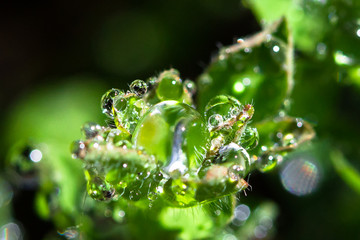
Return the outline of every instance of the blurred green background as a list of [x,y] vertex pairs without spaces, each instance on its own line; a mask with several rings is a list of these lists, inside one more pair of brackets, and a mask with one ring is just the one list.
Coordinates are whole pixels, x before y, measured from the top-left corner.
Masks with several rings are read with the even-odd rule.
[[[252,1],[241,2],[237,0],[219,1],[214,0],[180,1],[110,1],[93,3],[80,1],[20,2],[0,3],[0,64],[1,92],[0,106],[3,112],[1,120],[0,227],[12,221],[18,224],[25,239],[66,239],[55,231],[78,222],[83,210],[82,199],[85,192],[85,182],[80,162],[71,159],[69,147],[71,141],[80,138],[80,127],[86,120],[106,124],[100,110],[100,97],[110,87],[125,88],[133,79],[144,79],[170,67],[178,68],[182,77],[195,80],[204,70],[220,46],[234,43],[236,39],[260,31],[260,20],[272,21],[286,14],[294,31],[296,50],[295,86],[291,100],[290,115],[303,117],[314,124],[317,136],[311,145],[306,145],[287,159],[311,159],[318,168],[320,179],[318,187],[312,194],[299,197],[286,190],[281,183],[281,167],[267,174],[253,173],[249,180],[253,190],[239,200],[253,209],[262,201],[271,201],[277,204],[279,214],[275,224],[274,239],[360,239],[360,180],[356,169],[360,169],[360,149],[358,145],[360,110],[360,30],[360,9],[356,0]],[[17,166],[15,173],[7,169],[8,162],[25,152],[24,145],[42,149],[41,166]],[[56,186],[49,181],[39,185],[37,180],[55,178]],[[78,179],[74,184],[68,176]],[[54,209],[53,214],[42,209]],[[50,219],[56,219],[56,227]]]

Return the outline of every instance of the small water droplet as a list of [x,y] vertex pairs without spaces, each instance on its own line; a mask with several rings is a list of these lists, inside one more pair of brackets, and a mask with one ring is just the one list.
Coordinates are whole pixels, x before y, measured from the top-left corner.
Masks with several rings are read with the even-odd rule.
[[147,84],[142,80],[137,80],[133,81],[130,85],[130,90],[131,92],[136,94],[138,97],[142,97],[145,93],[146,95],[147,89]]
[[240,146],[234,143],[229,143],[231,144],[226,145],[219,150],[219,155],[220,156],[215,159],[216,163],[230,165],[229,169],[228,170],[231,177],[233,173],[234,174],[239,177],[242,178],[246,176],[250,169],[250,157],[246,150]]
[[255,148],[258,144],[259,140],[259,136],[258,132],[256,128],[248,127],[247,127],[241,136],[240,140],[237,144],[243,147],[247,150],[251,150]]
[[149,192],[147,198],[148,196],[148,200],[150,201],[154,201],[158,198],[158,194],[155,192]]
[[274,154],[275,155],[272,155],[268,153],[263,153],[258,159],[256,165],[257,163],[257,168],[262,172],[266,172],[271,170],[278,164],[278,160],[279,156]]
[[[91,122],[86,122],[82,127],[82,129],[81,129],[86,138],[87,139],[91,139],[97,137],[103,129],[101,125]],[[99,135],[100,139],[98,140],[102,140],[104,139],[100,136]]]
[[84,159],[86,155],[86,146],[84,142],[80,140],[76,140],[78,141],[74,141],[71,145],[71,148],[72,158],[77,159],[77,158],[82,159]]
[[182,82],[179,76],[177,71],[175,72],[171,70],[167,71],[165,71],[160,74],[159,79],[159,83],[156,92],[158,97],[161,101],[170,100],[178,100],[181,96],[183,93],[183,87]]
[[223,95],[218,95],[210,100],[206,106],[205,109],[205,116],[209,121],[209,118],[213,115],[217,114],[223,117],[223,121],[227,121],[234,116],[231,114],[233,111],[239,112],[242,108],[242,106],[240,102],[235,98],[231,96]]
[[109,90],[102,96],[101,101],[101,108],[103,113],[112,118],[113,117],[113,113],[112,109],[113,105],[113,99],[117,96],[123,93],[118,89],[117,89],[114,88]]
[[129,199],[133,201],[137,201],[141,199],[142,195],[141,197],[141,193],[140,190],[132,190],[134,191],[130,191],[129,195]]
[[109,200],[113,198],[115,194],[115,190],[112,185],[100,177],[96,176],[92,176],[89,180],[87,184],[87,189],[89,196],[96,200],[100,201],[104,201]]
[[213,114],[215,115],[210,116],[208,120],[209,130],[219,127],[223,124],[223,120],[222,116],[218,114]]

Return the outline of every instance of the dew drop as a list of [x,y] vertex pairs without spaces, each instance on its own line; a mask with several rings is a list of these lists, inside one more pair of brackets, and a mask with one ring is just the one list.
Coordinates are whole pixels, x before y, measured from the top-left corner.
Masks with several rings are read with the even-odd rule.
[[266,172],[272,170],[278,163],[278,159],[281,159],[281,156],[277,155],[272,155],[268,153],[265,153],[259,157],[257,161],[257,168],[262,172]]
[[142,97],[147,91],[147,84],[142,80],[137,80],[133,81],[130,85],[130,90],[131,92],[136,94],[138,97]]
[[258,132],[256,128],[248,127],[247,127],[241,136],[240,140],[237,144],[243,147],[247,150],[251,150],[255,148],[258,144],[259,140],[259,136]]
[[87,122],[89,123],[85,123],[82,127],[82,129],[81,129],[86,138],[86,139],[90,139],[94,138],[99,135],[102,130],[102,127],[98,124],[91,122]]
[[216,163],[230,165],[229,170],[228,170],[230,174],[234,173],[235,174],[241,178],[245,177],[249,171],[250,169],[250,157],[246,150],[240,146],[235,143],[231,143],[219,149],[219,155],[220,156],[215,159]]
[[222,116],[218,114],[213,114],[215,115],[210,116],[208,120],[209,130],[219,127],[223,124],[223,120]]
[[92,177],[91,177],[87,184],[87,189],[89,196],[93,198],[94,200],[103,201],[109,200],[113,198],[115,194],[115,190],[112,186],[112,185],[100,177],[96,176]]
[[206,106],[205,109],[205,117],[206,117],[208,121],[211,116],[217,114],[223,117],[223,120],[226,121],[233,117],[232,112],[237,111],[235,112],[240,112],[242,108],[242,106],[240,102],[235,98],[231,96],[223,95],[218,95],[210,100]]
[[109,117],[113,117],[113,113],[112,109],[113,105],[113,99],[117,96],[123,93],[118,89],[113,88],[109,90],[102,96],[101,101],[101,106],[102,112],[108,116]]
[[129,199],[133,201],[137,201],[141,199],[142,195],[141,197],[141,193],[140,190],[132,190],[134,191],[130,191],[129,198]]
[[70,149],[71,149],[72,157],[72,158],[77,159],[77,158],[82,159],[84,159],[86,155],[86,147],[84,142],[80,140],[79,140],[72,142]]
[[164,71],[159,77],[159,83],[156,91],[157,95],[157,96],[161,101],[170,100],[178,100],[181,96],[183,93],[183,87],[182,82],[180,78],[177,74],[174,74],[171,70],[169,71]]

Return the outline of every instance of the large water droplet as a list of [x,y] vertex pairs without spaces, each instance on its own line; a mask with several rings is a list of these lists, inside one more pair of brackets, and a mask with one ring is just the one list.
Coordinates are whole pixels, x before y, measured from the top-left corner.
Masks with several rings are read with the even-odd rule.
[[174,101],[165,101],[152,106],[140,121],[133,134],[133,141],[136,147],[142,147],[147,153],[155,156],[159,164],[163,165],[167,171],[178,171],[182,172],[186,171],[185,169],[198,167],[202,159],[209,136],[207,128],[200,115],[196,110],[185,104]]

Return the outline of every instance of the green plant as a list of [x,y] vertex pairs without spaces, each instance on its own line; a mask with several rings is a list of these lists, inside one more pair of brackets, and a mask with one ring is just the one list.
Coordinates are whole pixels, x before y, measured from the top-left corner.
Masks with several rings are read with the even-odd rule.
[[[130,90],[111,89],[103,95],[101,102],[102,112],[109,117],[108,126],[101,126],[95,123],[86,123],[82,129],[85,140],[74,141],[72,148],[73,157],[83,160],[89,196],[98,201],[106,201],[116,220],[116,209],[120,209],[131,219],[133,214],[129,208],[134,208],[149,215],[154,222],[164,222],[173,214],[187,214],[188,209],[201,209],[194,217],[203,219],[199,230],[183,226],[179,236],[183,238],[200,238],[213,236],[217,238],[225,234],[221,232],[233,217],[234,209],[236,205],[236,194],[250,187],[245,179],[249,173],[257,169],[264,172],[271,170],[280,162],[287,153],[303,143],[313,138],[314,132],[310,124],[300,118],[287,117],[283,104],[290,95],[293,83],[292,69],[293,59],[291,38],[287,33],[285,21],[279,20],[258,34],[229,47],[223,48],[211,65],[199,79],[199,113],[194,107],[195,83],[189,80],[181,80],[178,70],[172,69],[164,71],[157,76],[151,77],[146,81],[136,80],[130,84]],[[168,227],[175,229],[188,224],[188,215],[175,223],[170,223]],[[134,219],[134,223],[129,220],[128,227],[135,236],[142,226]],[[255,115],[259,115],[253,123],[254,127],[248,125]],[[222,88],[225,93],[234,95],[216,95]],[[254,101],[259,108],[254,108],[250,101]],[[223,85],[221,79],[231,79]],[[260,135],[261,146],[257,147]],[[266,91],[269,86],[272,90]]]
[[[131,83],[128,90],[111,89],[103,95],[101,102],[102,111],[108,118],[104,126],[90,122],[82,126],[83,139],[72,143],[72,155],[78,160],[71,160],[57,141],[48,141],[68,132],[54,131],[54,126],[48,126],[37,141],[46,143],[50,150],[36,142],[25,142],[31,147],[23,149],[23,142],[15,146],[9,154],[10,175],[15,176],[20,170],[22,179],[39,173],[41,186],[36,195],[36,208],[40,217],[53,221],[60,234],[67,238],[112,239],[143,239],[145,234],[148,239],[245,239],[271,237],[274,231],[275,218],[286,210],[278,208],[289,198],[283,195],[276,203],[257,196],[246,199],[241,196],[252,188],[249,174],[266,173],[260,176],[270,176],[280,170],[281,183],[292,195],[303,196],[313,192],[321,181],[327,181],[338,173],[352,189],[359,193],[359,175],[355,167],[349,163],[345,156],[356,156],[356,136],[353,132],[357,125],[348,114],[353,111],[355,105],[342,104],[339,93],[349,86],[356,92],[359,85],[359,56],[356,46],[360,34],[357,12],[359,8],[357,1],[279,1],[275,8],[273,1],[245,1],[263,24],[263,30],[253,36],[238,40],[236,44],[221,48],[208,67],[195,81],[183,80],[177,70],[169,69],[144,81],[136,80]],[[335,179],[326,190],[333,199],[340,199],[343,204],[336,205],[328,199],[304,198],[302,208],[312,213],[303,217],[300,212],[293,221],[299,223],[321,218],[314,214],[319,205],[327,205],[341,216],[346,215],[348,230],[356,219],[350,206],[358,199],[343,187],[334,187],[333,183],[339,184],[340,179]],[[42,152],[43,159],[40,163],[26,162],[34,149]],[[271,182],[262,181],[263,185],[278,194],[281,187]],[[301,235],[316,238],[316,232],[308,225]],[[327,223],[320,235],[333,237]],[[313,125],[317,125],[317,139],[308,144],[315,136]],[[85,184],[87,193],[84,198],[80,187]],[[85,102],[73,108],[84,110]],[[23,120],[28,113],[19,111]],[[83,100],[85,96],[77,98],[75,102]],[[2,216],[10,215],[6,210]],[[255,188],[251,195],[258,193]],[[304,116],[307,121],[296,116]],[[35,136],[38,132],[30,132]]]

